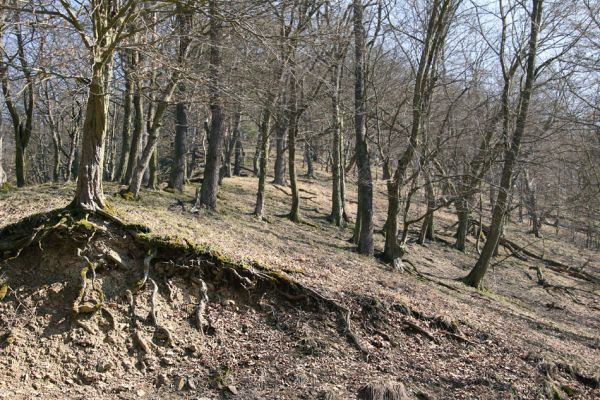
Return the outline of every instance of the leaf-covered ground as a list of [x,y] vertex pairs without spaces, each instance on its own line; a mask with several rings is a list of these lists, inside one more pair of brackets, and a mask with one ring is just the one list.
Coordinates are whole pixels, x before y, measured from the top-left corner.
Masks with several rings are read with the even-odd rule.
[[[0,305],[0,334],[12,333],[10,344],[5,336],[0,349],[0,398],[170,398],[313,399],[326,390],[343,399],[354,398],[360,386],[373,381],[402,381],[415,397],[443,399],[536,399],[558,395],[568,398],[592,399],[600,397],[600,390],[584,380],[600,373],[600,309],[599,286],[548,268],[530,257],[525,262],[502,252],[486,280],[489,291],[477,292],[454,280],[466,274],[476,259],[473,241],[465,255],[443,242],[452,240],[450,227],[454,221],[450,208],[437,213],[437,231],[443,241],[409,246],[407,260],[419,273],[400,273],[377,261],[354,253],[348,241],[352,231],[332,227],[326,220],[329,210],[329,181],[301,181],[302,215],[307,223],[294,224],[283,217],[290,204],[289,189],[268,185],[267,221],[260,222],[251,216],[257,181],[253,178],[227,178],[219,194],[219,210],[190,214],[195,188],[190,185],[183,194],[154,191],[144,192],[141,201],[127,201],[115,195],[120,188],[109,184],[104,188],[117,214],[125,220],[149,226],[154,234],[206,245],[239,262],[252,262],[315,291],[352,311],[351,327],[369,356],[365,356],[348,337],[335,314],[306,308],[302,300],[274,292],[259,300],[236,290],[212,290],[207,312],[214,326],[211,334],[200,335],[189,322],[190,306],[198,301],[186,282],[172,281],[172,298],[167,300],[166,284],[159,281],[160,317],[178,342],[173,347],[154,345],[153,359],[141,367],[127,328],[128,308],[125,289],[143,269],[143,254],[130,250],[134,271],[128,279],[114,280],[121,285],[106,303],[117,319],[117,329],[107,332],[102,317],[90,322],[94,334],[74,324],[68,311],[76,295],[72,283],[82,263],[74,247],[55,240],[24,251],[20,258],[2,266],[3,277],[12,277],[9,293]],[[546,239],[540,241],[527,234],[527,224],[510,224],[506,236],[536,253],[600,277],[597,255],[571,244],[567,233],[545,226]],[[44,185],[0,193],[0,226],[5,226],[25,216],[66,206],[73,193],[72,185]],[[381,229],[385,216],[384,185],[377,183],[376,227]],[[147,314],[151,288],[140,293],[138,313],[141,319]],[[103,244],[117,248],[129,239],[114,234],[105,236]],[[547,286],[538,285],[535,267],[542,266]],[[458,328],[456,335],[438,323],[448,320]],[[152,327],[144,321],[141,328],[151,337]],[[376,246],[381,250],[384,238],[376,234]],[[355,213],[355,204],[350,203],[349,216]],[[406,307],[420,314],[407,315]],[[69,268],[70,274],[57,273]]]

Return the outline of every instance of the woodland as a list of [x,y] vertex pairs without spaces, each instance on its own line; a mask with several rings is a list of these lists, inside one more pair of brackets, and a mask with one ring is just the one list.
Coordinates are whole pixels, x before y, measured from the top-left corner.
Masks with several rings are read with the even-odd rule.
[[600,0],[0,0],[0,399],[48,398],[339,399],[600,399]]

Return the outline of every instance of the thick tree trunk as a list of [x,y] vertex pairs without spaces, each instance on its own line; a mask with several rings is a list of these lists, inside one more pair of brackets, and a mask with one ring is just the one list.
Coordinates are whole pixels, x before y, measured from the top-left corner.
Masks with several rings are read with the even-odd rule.
[[107,62],[103,64],[97,63],[93,66],[92,77],[89,90],[84,122],[80,164],[76,191],[72,206],[92,212],[105,207],[105,201],[102,184],[104,156],[104,148],[108,117],[109,98],[108,91],[110,81],[112,74],[112,62]]
[[186,147],[188,123],[187,118],[187,108],[185,104],[180,102],[176,106],[176,132],[174,146],[174,153],[172,169],[169,182],[169,187],[180,192],[182,191],[186,178],[186,155],[187,151]]
[[353,0],[355,48],[355,106],[356,162],[358,170],[358,201],[361,212],[357,216],[357,223],[359,223],[358,244],[358,252],[364,255],[373,255],[374,251],[373,236],[373,191],[369,155],[365,130],[366,103],[364,96],[364,86],[365,82],[364,71],[364,61],[366,49],[365,40],[365,30],[363,24],[363,6],[361,0]]
[[515,130],[510,145],[505,152],[503,168],[499,190],[495,206],[493,210],[492,221],[487,239],[481,254],[475,266],[463,280],[466,284],[480,289],[486,273],[502,232],[505,214],[507,210],[509,196],[512,185],[514,169],[518,158],[528,116],[529,106],[535,80],[535,68],[537,52],[538,38],[542,14],[542,6],[543,0],[533,0],[533,9],[531,15],[531,29],[528,54],[527,58],[525,83],[519,97],[519,106]]
[[149,162],[149,173],[148,188],[152,190],[158,190],[159,180],[158,176],[159,166],[158,162],[159,158],[158,151],[158,147],[155,146],[151,158]]
[[18,187],[24,187],[26,184],[27,166],[26,159],[27,161],[26,149],[20,140],[16,140],[15,157],[15,169],[17,184]]
[[216,208],[222,147],[225,127],[225,112],[221,92],[221,85],[223,84],[221,66],[222,25],[219,14],[216,0],[209,0],[210,27],[210,76],[209,85],[211,116],[211,126],[209,142],[204,172],[204,177],[199,195],[199,197],[196,202],[196,208],[203,207],[211,209]]

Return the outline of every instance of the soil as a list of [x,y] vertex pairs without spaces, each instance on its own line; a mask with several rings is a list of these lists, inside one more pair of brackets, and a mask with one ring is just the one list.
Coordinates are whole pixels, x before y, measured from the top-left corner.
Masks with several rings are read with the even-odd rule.
[[[485,399],[600,398],[597,377],[600,372],[600,316],[599,285],[553,269],[531,257],[521,261],[502,250],[486,280],[487,291],[476,291],[457,282],[477,260],[472,237],[469,252],[461,253],[449,246],[454,218],[449,208],[435,214],[439,241],[408,245],[407,272],[395,271],[375,259],[357,255],[347,241],[352,230],[334,228],[327,222],[329,187],[325,178],[302,182],[304,224],[294,224],[283,218],[291,198],[269,185],[266,207],[269,222],[259,222],[250,215],[257,180],[250,178],[227,178],[219,194],[219,211],[190,213],[195,188],[188,186],[183,194],[148,190],[140,201],[133,202],[111,195],[112,212],[128,222],[147,225],[152,235],[143,236],[102,216],[89,216],[87,222],[76,219],[65,222],[0,266],[0,283],[7,285],[7,294],[0,303],[0,399],[71,398],[314,399],[329,393],[329,398],[352,399],[368,382],[401,381],[413,398],[446,399]],[[527,224],[511,223],[506,236],[533,251],[600,278],[597,254],[568,241],[568,233],[547,226],[543,243],[527,233]],[[0,228],[20,221],[27,216],[65,206],[72,193],[72,185],[44,185],[0,193]],[[209,300],[201,329],[197,329],[196,312],[201,299],[199,279],[207,283]],[[386,215],[383,182],[379,182],[375,216],[379,229]],[[102,309],[92,313],[73,313],[74,305],[99,304],[103,293]],[[88,270],[86,291],[79,302],[83,270],[89,262],[95,266],[95,278]],[[154,283],[158,286],[155,298],[157,321],[152,318],[151,307]],[[536,267],[542,267],[547,285],[537,283]],[[150,279],[141,286],[147,260]],[[108,184],[105,191],[112,195],[121,188]],[[20,224],[21,228],[40,226],[38,221]],[[377,247],[382,248],[383,238],[377,234]],[[132,315],[129,292],[136,303]],[[7,240],[7,229],[0,233],[0,240]],[[349,204],[349,215],[353,215],[355,205]]]

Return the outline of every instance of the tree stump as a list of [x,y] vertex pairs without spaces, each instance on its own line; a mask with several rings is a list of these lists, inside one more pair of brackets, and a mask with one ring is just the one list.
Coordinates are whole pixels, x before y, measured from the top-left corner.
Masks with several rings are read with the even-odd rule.
[[410,400],[411,398],[407,393],[403,384],[395,382],[386,382],[382,383],[369,383],[361,388],[358,393],[358,400]]

